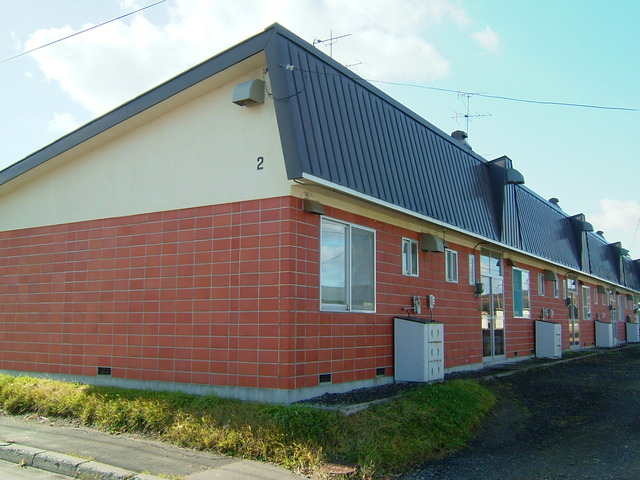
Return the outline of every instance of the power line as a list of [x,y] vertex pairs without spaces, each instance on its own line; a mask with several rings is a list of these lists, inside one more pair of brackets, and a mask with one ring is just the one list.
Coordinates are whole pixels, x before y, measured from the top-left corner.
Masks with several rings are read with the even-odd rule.
[[113,22],[127,17],[165,2],[167,0],[161,0],[154,3],[112,19],[99,24],[58,39],[43,45],[37,47],[0,61],[1,64],[20,57],[24,56],[33,52],[52,45],[89,31],[99,28]]
[[513,97],[467,92],[456,90],[426,86],[422,85],[383,81],[379,80],[367,79],[367,81],[374,83],[378,83],[397,86],[419,88],[450,93],[455,93],[459,95],[472,95],[486,98],[533,104],[549,105],[573,107],[596,109],[639,112],[640,108],[606,106],[598,105],[563,102],[548,101],[525,99]]
[[[460,96],[476,96],[493,99],[533,104],[562,106],[594,109],[635,112],[640,111],[640,108],[604,106],[600,105],[550,101],[535,100],[512,97],[469,92],[457,90],[420,85],[371,79],[367,79],[368,82],[390,85],[424,89],[449,93],[455,93]],[[168,0],[160,0],[154,3],[88,28],[58,39],[5,59],[0,60],[0,65],[14,59],[27,55],[41,49],[106,25],[166,2]],[[313,43],[323,43],[327,42],[331,45],[341,38],[348,36],[352,34],[347,34],[336,37],[331,37],[326,40],[317,40]],[[301,70],[311,73],[331,75],[324,72],[316,72],[293,67],[297,70]]]
[[[473,92],[422,85],[387,81],[372,79],[362,79],[368,82],[389,85],[424,89],[448,93],[454,93],[459,96],[475,96],[493,99],[534,104],[573,107],[619,111],[640,112],[640,108],[628,107],[605,106],[599,105],[564,102],[548,101],[526,99]],[[292,71],[294,70],[309,73],[328,76],[340,76],[340,73],[331,73],[316,71],[305,69],[292,65],[287,65],[287,68]],[[351,77],[352,80],[358,80],[358,78]],[[284,67],[284,65],[279,66]]]

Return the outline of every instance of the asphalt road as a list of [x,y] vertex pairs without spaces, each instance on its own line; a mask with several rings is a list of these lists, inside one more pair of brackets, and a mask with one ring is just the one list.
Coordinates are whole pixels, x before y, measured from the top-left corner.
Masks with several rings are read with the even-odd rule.
[[427,463],[420,471],[402,476],[402,480],[571,480],[636,480],[640,479],[640,346],[634,345],[616,349],[604,353],[546,367],[521,372],[495,380],[490,383],[501,397],[500,403],[477,438],[465,449],[445,459]]

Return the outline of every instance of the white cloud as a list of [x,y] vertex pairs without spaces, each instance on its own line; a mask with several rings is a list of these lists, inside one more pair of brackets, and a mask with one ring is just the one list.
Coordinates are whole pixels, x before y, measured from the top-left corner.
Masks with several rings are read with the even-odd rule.
[[[450,0],[396,0],[391,7],[387,0],[319,0],[313,3],[294,0],[214,2],[207,0],[177,0],[154,8],[168,8],[170,21],[163,25],[155,25],[149,22],[144,12],[106,25],[37,51],[33,55],[46,79],[59,84],[60,88],[94,115],[101,114],[195,64],[206,59],[256,33],[277,21],[310,42],[315,38],[351,34],[333,46],[334,58],[345,63],[364,62],[357,69],[359,74],[367,78],[395,81],[425,81],[448,76],[451,66],[435,46],[424,39],[425,30],[435,24],[449,22],[459,29],[470,24],[466,13]],[[24,47],[30,49],[80,31],[67,26],[62,28],[41,29],[32,34]],[[124,14],[140,6],[138,0],[118,0]]]
[[74,119],[73,115],[69,113],[62,113],[54,112],[53,119],[49,122],[48,129],[50,132],[56,135],[62,135],[70,132],[76,129],[80,126],[80,123]]
[[473,39],[484,49],[491,52],[496,52],[499,50],[500,42],[498,34],[490,27],[488,25],[484,30],[472,34]]
[[[118,21],[37,51],[33,54],[46,78],[57,82],[61,89],[95,115],[104,113],[115,106],[151,87],[175,72],[176,66],[171,62],[163,61],[162,54],[170,44],[158,29],[141,16],[137,16],[130,24]],[[39,30],[32,35],[27,43],[27,48],[33,48],[76,32],[69,26],[62,28]],[[184,68],[185,64],[180,64],[178,68]],[[83,29],[90,27],[86,24]]]
[[589,220],[598,229],[606,230],[615,229],[631,229],[635,230],[636,224],[631,225],[630,220],[636,220],[640,218],[640,204],[634,201],[620,201],[605,198],[599,201],[600,210],[589,217],[594,221]]
[[142,7],[142,2],[139,0],[118,0],[118,2],[117,2],[122,10],[127,11],[132,11]]
[[628,201],[622,201],[604,198],[599,201],[599,210],[588,215],[586,220],[593,224],[595,230],[603,230],[605,235],[609,242],[621,241],[624,248],[631,250],[631,256],[634,258],[640,258],[640,232],[637,231],[640,220],[640,203],[632,200]]

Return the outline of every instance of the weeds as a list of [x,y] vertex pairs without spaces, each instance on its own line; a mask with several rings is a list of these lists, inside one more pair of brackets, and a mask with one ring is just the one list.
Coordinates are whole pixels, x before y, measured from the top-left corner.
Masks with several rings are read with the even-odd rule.
[[179,393],[131,390],[83,385],[50,380],[0,375],[0,406],[9,414],[33,413],[78,419],[86,425],[112,432],[139,432],[185,447],[268,461],[302,472],[317,472],[323,462],[349,462],[359,465],[358,478],[364,480],[386,477],[460,447],[472,437],[481,420],[495,403],[495,397],[488,389],[471,380],[460,380],[414,389],[401,397],[372,407],[349,417],[307,406],[270,405],[226,399],[215,396],[198,396]]

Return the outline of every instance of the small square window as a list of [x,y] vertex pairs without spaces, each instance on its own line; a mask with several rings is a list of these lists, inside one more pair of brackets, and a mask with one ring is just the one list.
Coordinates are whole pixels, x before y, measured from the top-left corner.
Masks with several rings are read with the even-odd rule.
[[458,283],[458,254],[456,251],[445,249],[445,271],[446,281],[453,283]]
[[403,275],[414,276],[418,276],[418,245],[417,241],[412,240],[404,238],[402,241],[402,269]]

